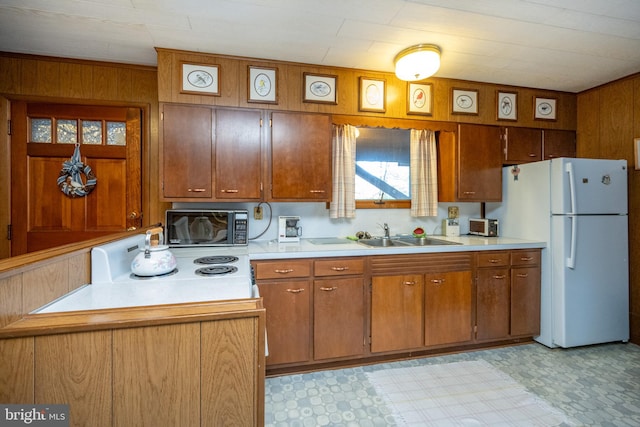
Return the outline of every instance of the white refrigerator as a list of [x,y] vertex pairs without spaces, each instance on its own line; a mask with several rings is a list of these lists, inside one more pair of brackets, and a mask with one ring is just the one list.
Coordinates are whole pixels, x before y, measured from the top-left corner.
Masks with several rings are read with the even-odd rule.
[[500,219],[500,232],[501,236],[545,241],[548,246],[542,250],[541,333],[535,340],[549,347],[572,347],[616,341],[629,341],[629,271],[627,199],[627,160],[559,158],[503,168],[503,199],[501,203],[486,204],[487,216]]

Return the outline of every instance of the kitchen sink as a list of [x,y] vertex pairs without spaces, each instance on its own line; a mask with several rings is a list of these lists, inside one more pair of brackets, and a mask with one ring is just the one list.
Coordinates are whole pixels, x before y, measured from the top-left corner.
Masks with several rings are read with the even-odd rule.
[[371,247],[396,247],[419,246],[444,245],[459,245],[460,243],[431,238],[417,238],[410,236],[404,237],[381,238],[361,239],[357,242]]

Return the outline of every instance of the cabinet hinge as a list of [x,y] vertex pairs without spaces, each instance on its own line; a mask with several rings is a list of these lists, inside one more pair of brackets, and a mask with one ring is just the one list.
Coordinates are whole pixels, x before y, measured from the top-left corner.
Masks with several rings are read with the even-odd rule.
[[477,339],[477,325],[474,325],[473,329],[474,339]]
[[160,117],[160,121],[163,121],[164,119],[164,112],[161,112]]
[[260,127],[264,126],[263,125],[263,120],[264,119],[260,118]]
[[272,127],[272,120],[270,117],[269,122],[269,127]]
[[7,120],[7,133],[8,135],[12,135],[12,122],[9,118],[9,120]]
[[8,240],[12,240],[12,225],[10,224],[7,225],[7,230],[6,239]]

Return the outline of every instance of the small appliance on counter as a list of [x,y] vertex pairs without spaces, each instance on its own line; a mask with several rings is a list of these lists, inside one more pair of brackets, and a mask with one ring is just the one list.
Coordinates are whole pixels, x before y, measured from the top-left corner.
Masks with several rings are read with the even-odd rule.
[[477,235],[487,237],[498,237],[498,219],[476,218],[470,218],[469,221],[469,234],[473,235]]
[[442,235],[449,237],[458,237],[460,234],[459,218],[444,218],[442,224]]
[[171,247],[226,246],[246,246],[248,242],[248,211],[240,209],[233,210],[215,209],[174,209],[166,211],[165,216],[166,230],[166,244]]
[[299,242],[300,238],[302,234],[302,228],[300,225],[300,216],[279,216],[278,241],[279,243],[292,242]]

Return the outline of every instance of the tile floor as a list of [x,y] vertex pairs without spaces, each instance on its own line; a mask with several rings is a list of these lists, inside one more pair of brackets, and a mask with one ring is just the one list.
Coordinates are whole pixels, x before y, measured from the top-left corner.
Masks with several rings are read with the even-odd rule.
[[485,360],[511,377],[536,395],[563,411],[578,426],[640,426],[640,345],[616,343],[570,349],[551,349],[536,343],[517,346],[349,368],[267,378],[265,401],[265,426],[281,427],[346,426],[360,427],[396,425],[388,409],[369,383],[364,373],[382,369],[469,360]]

